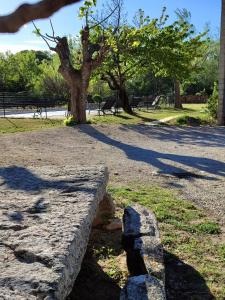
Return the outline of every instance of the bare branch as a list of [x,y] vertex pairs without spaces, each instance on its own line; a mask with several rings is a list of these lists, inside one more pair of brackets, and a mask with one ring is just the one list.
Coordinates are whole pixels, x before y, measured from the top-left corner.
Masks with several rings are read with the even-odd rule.
[[25,24],[36,19],[42,19],[47,18],[57,11],[61,8],[63,7],[71,4],[80,2],[82,0],[59,0],[55,1],[51,0],[43,0],[33,4],[24,4],[20,6],[12,13],[8,15],[0,17],[0,32],[3,33],[14,33],[16,32]]
[[[90,29],[94,28],[102,24],[108,20],[115,12],[117,9],[121,9],[119,7],[119,3],[111,12],[109,15],[108,15],[102,20],[90,27]],[[91,16],[93,20],[98,21],[92,16]]]
[[52,37],[55,38],[55,34],[53,25],[51,20],[50,18],[50,23],[52,30]]
[[32,21],[32,23],[34,27],[38,33],[38,34],[44,41],[47,45],[50,50],[55,51],[55,48],[51,47],[48,41],[48,40],[52,42],[52,40],[45,36],[40,33],[35,23]]

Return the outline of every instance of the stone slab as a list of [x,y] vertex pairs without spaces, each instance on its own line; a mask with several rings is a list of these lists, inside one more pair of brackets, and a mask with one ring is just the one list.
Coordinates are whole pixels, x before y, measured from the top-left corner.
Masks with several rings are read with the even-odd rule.
[[0,300],[29,300],[43,299],[48,300],[64,300],[71,290],[76,277],[79,273],[82,260],[86,250],[92,223],[95,217],[98,206],[105,194],[108,177],[108,172],[104,167],[74,168],[67,167],[61,168],[52,167],[28,168],[13,166],[0,170],[0,274]]

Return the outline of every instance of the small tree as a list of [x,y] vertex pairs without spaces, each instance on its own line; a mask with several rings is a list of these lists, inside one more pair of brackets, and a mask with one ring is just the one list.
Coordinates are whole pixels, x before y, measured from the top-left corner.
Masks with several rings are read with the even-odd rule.
[[[85,1],[84,6],[80,8],[80,16],[85,19],[85,25],[80,34],[81,55],[79,57],[75,67],[72,61],[71,53],[67,37],[60,37],[56,36],[51,21],[52,35],[44,34],[46,35],[41,34],[40,30],[34,25],[36,29],[36,33],[41,37],[42,37],[49,47],[49,49],[57,53],[60,60],[59,72],[63,77],[69,86],[71,95],[70,107],[70,111],[77,123],[86,123],[86,109],[87,93],[91,76],[95,69],[102,64],[108,49],[106,38],[103,31],[101,31],[98,21],[97,23],[90,22],[89,17],[92,12],[92,7],[96,5],[96,0],[88,0],[90,1]],[[112,8],[107,18],[113,15],[117,8],[117,6]],[[49,44],[55,43],[54,47]]]

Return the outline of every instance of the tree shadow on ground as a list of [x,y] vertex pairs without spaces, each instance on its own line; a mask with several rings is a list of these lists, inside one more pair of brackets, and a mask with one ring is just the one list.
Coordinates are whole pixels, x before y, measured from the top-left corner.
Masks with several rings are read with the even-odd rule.
[[156,126],[138,125],[140,126],[132,125],[127,125],[120,128],[125,131],[130,130],[134,131],[151,139],[157,139],[163,142],[175,142],[180,145],[189,144],[198,146],[213,147],[217,147],[221,148],[225,147],[225,128],[221,127],[188,127],[182,126],[184,127],[172,126]]
[[165,259],[166,286],[167,298],[169,300],[211,300],[216,299],[212,294],[205,281],[201,274],[191,266],[183,262],[176,256],[172,254],[165,251],[164,255]]
[[124,152],[128,159],[138,162],[143,162],[150,165],[154,167],[162,174],[171,174],[178,177],[181,175],[184,176],[187,174],[187,178],[191,180],[196,177],[209,180],[218,180],[214,177],[204,174],[200,174],[196,175],[186,171],[185,167],[189,167],[194,168],[199,172],[205,172],[212,175],[221,176],[225,177],[225,163],[217,160],[201,157],[196,157],[185,155],[181,155],[158,152],[153,150],[147,149],[132,145],[130,145],[114,139],[97,130],[97,129],[91,126],[86,125],[84,126],[80,126],[80,131],[101,142],[108,145],[115,147]]
[[19,190],[29,192],[40,192],[44,190],[51,190],[56,189],[62,191],[63,193],[81,191],[87,191],[91,190],[86,187],[88,186],[84,186],[84,181],[88,180],[84,178],[75,178],[68,180],[50,180],[44,179],[38,176],[33,172],[27,168],[18,166],[12,166],[0,168],[0,185],[3,186],[5,185],[8,188],[14,190]]
[[98,255],[103,257],[101,258],[106,260],[108,254],[107,249],[110,249],[110,255],[118,256],[122,253],[121,242],[121,231],[110,232],[98,229],[94,229],[91,235],[86,253],[81,268],[81,270],[76,280],[72,291],[66,300],[91,300],[95,299],[114,300],[119,300],[121,288],[116,281],[104,272],[98,261],[101,257],[97,258]]

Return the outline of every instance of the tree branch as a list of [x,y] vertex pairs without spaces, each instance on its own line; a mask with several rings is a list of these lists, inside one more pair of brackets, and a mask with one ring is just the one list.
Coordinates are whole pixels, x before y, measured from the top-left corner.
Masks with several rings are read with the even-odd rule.
[[18,31],[23,25],[33,20],[38,19],[42,19],[47,18],[57,11],[61,8],[63,7],[71,4],[80,2],[80,0],[47,0],[43,0],[33,4],[24,4],[20,6],[12,13],[8,15],[0,17],[0,32],[3,33],[14,33]]

